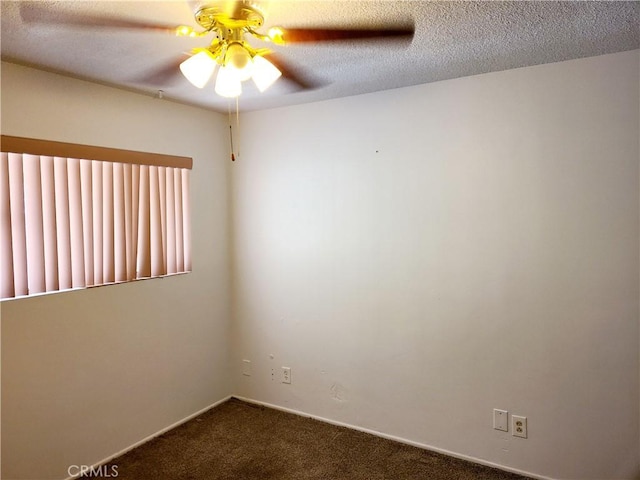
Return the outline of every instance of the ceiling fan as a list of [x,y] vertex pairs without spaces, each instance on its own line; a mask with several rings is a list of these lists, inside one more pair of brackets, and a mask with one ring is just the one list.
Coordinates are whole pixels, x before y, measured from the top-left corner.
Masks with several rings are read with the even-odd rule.
[[[290,67],[269,48],[255,48],[246,39],[250,37],[269,44],[282,45],[301,43],[352,41],[366,39],[412,39],[414,32],[413,22],[406,22],[400,26],[373,28],[294,28],[272,27],[261,33],[264,23],[264,14],[259,3],[246,0],[230,1],[219,0],[201,4],[195,10],[195,20],[200,30],[185,25],[177,26],[160,25],[122,18],[59,13],[52,16],[43,15],[31,6],[21,10],[22,21],[34,23],[50,23],[80,26],[139,29],[167,31],[182,37],[200,37],[214,35],[213,40],[207,45],[193,49],[189,58],[179,64],[180,72],[196,87],[203,88],[213,76],[217,68],[215,90],[220,96],[234,98],[242,93],[242,82],[252,79],[259,91],[263,92],[282,76],[302,89],[318,88],[318,84],[299,74],[300,69]],[[177,64],[172,64],[164,76],[178,71]]]

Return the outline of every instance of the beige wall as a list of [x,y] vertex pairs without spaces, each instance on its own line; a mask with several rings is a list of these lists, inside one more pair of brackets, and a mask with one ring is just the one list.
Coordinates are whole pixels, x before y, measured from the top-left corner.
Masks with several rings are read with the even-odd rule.
[[[635,51],[489,74],[313,104],[244,114],[243,159],[233,168],[234,282],[234,366],[239,395],[541,476],[566,479],[631,479],[640,474],[639,449],[639,51]],[[525,440],[492,429],[492,408],[500,408],[529,418],[529,438]],[[292,385],[279,383],[279,370],[283,364],[292,368]],[[241,359],[252,360],[252,377],[240,375]]]
[[193,273],[178,276],[7,301],[1,303],[2,367],[2,479],[61,479],[66,477],[69,464],[93,464],[233,393],[227,370],[228,343],[230,315],[229,294],[227,179],[227,130],[223,115],[10,64],[2,63],[2,134],[188,156],[195,160],[192,173]]
[[[228,163],[225,117],[213,113],[9,64],[2,63],[2,133],[194,157],[192,187],[194,272],[187,275],[2,302],[2,478],[62,479],[69,464],[93,464],[233,393],[542,477],[584,479],[632,479],[639,473],[639,379],[639,51],[489,74],[338,100],[242,115],[242,162]],[[523,440],[491,429],[491,409],[500,408],[529,417],[529,439]],[[277,382],[281,365],[292,367],[292,385]],[[252,377],[240,375],[241,359],[252,359]],[[232,204],[226,204],[229,168]],[[234,377],[227,376],[229,354]]]

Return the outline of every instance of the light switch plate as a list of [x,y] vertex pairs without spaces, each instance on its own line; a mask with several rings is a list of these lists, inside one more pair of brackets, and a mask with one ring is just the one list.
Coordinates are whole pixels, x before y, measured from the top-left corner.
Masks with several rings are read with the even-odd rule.
[[242,362],[242,374],[245,376],[251,376],[251,361],[246,359],[245,358]]
[[508,431],[508,411],[497,409],[493,409],[493,428],[497,430],[504,431]]

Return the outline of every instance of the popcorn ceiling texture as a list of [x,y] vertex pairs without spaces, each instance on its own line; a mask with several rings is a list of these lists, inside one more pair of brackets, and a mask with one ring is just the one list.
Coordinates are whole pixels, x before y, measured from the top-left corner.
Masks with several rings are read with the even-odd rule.
[[[239,104],[243,111],[303,103],[438,81],[490,72],[640,48],[640,2],[507,2],[355,1],[297,1],[257,2],[265,12],[265,26],[302,27],[378,27],[413,22],[417,30],[412,42],[369,41],[297,45],[273,48],[307,76],[326,84],[321,89],[297,93],[283,80],[262,95],[248,82]],[[165,98],[226,112],[230,102],[215,95],[212,84],[199,91],[177,74],[159,86],[143,82],[146,74],[180,59],[194,47],[206,45],[208,37],[196,39],[175,37],[161,33],[32,22],[22,23],[19,2],[2,3],[2,59],[155,95],[162,88]],[[37,2],[43,18],[54,18],[60,12],[107,16],[175,25],[184,24],[195,26],[192,11],[200,2],[189,1],[153,2],[48,2]],[[254,45],[262,47],[262,42],[251,40]]]

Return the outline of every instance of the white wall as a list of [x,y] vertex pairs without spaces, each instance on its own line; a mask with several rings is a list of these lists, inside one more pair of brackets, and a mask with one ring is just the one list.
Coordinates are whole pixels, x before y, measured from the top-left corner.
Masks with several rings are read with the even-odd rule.
[[[3,302],[2,307],[2,478],[64,479],[68,464],[93,463],[231,394],[233,379],[227,377],[229,333],[234,344],[235,392],[243,396],[361,427],[539,476],[582,479],[631,479],[639,474],[639,146],[639,55],[637,51],[460,79],[339,100],[243,115],[242,157],[233,165],[232,198],[233,231],[228,231],[226,121],[221,115],[9,64],[2,63],[2,133],[194,157],[192,181],[194,272],[188,275]],[[491,408],[529,416],[529,438],[524,441],[491,429]],[[283,386],[270,372],[291,365],[293,384]],[[252,377],[239,375],[242,358],[253,360]],[[231,248],[234,260],[232,292],[227,254]],[[230,293],[236,321],[230,333]]]
[[[634,51],[490,74],[307,105],[244,114],[242,158],[233,165],[234,311],[236,391],[242,396],[369,429],[540,476],[579,479],[630,479],[639,476],[639,51]],[[529,418],[529,438],[525,440],[492,429],[492,408],[502,408]],[[278,383],[281,365],[292,367],[292,385]],[[241,358],[252,360],[252,376],[240,375]]]
[[22,67],[2,63],[2,130],[4,134],[194,157],[192,176],[193,272],[180,276],[2,302],[2,479],[59,479],[67,477],[68,465],[93,464],[233,393],[227,372],[230,311],[229,288],[227,178],[227,130],[223,115]]

